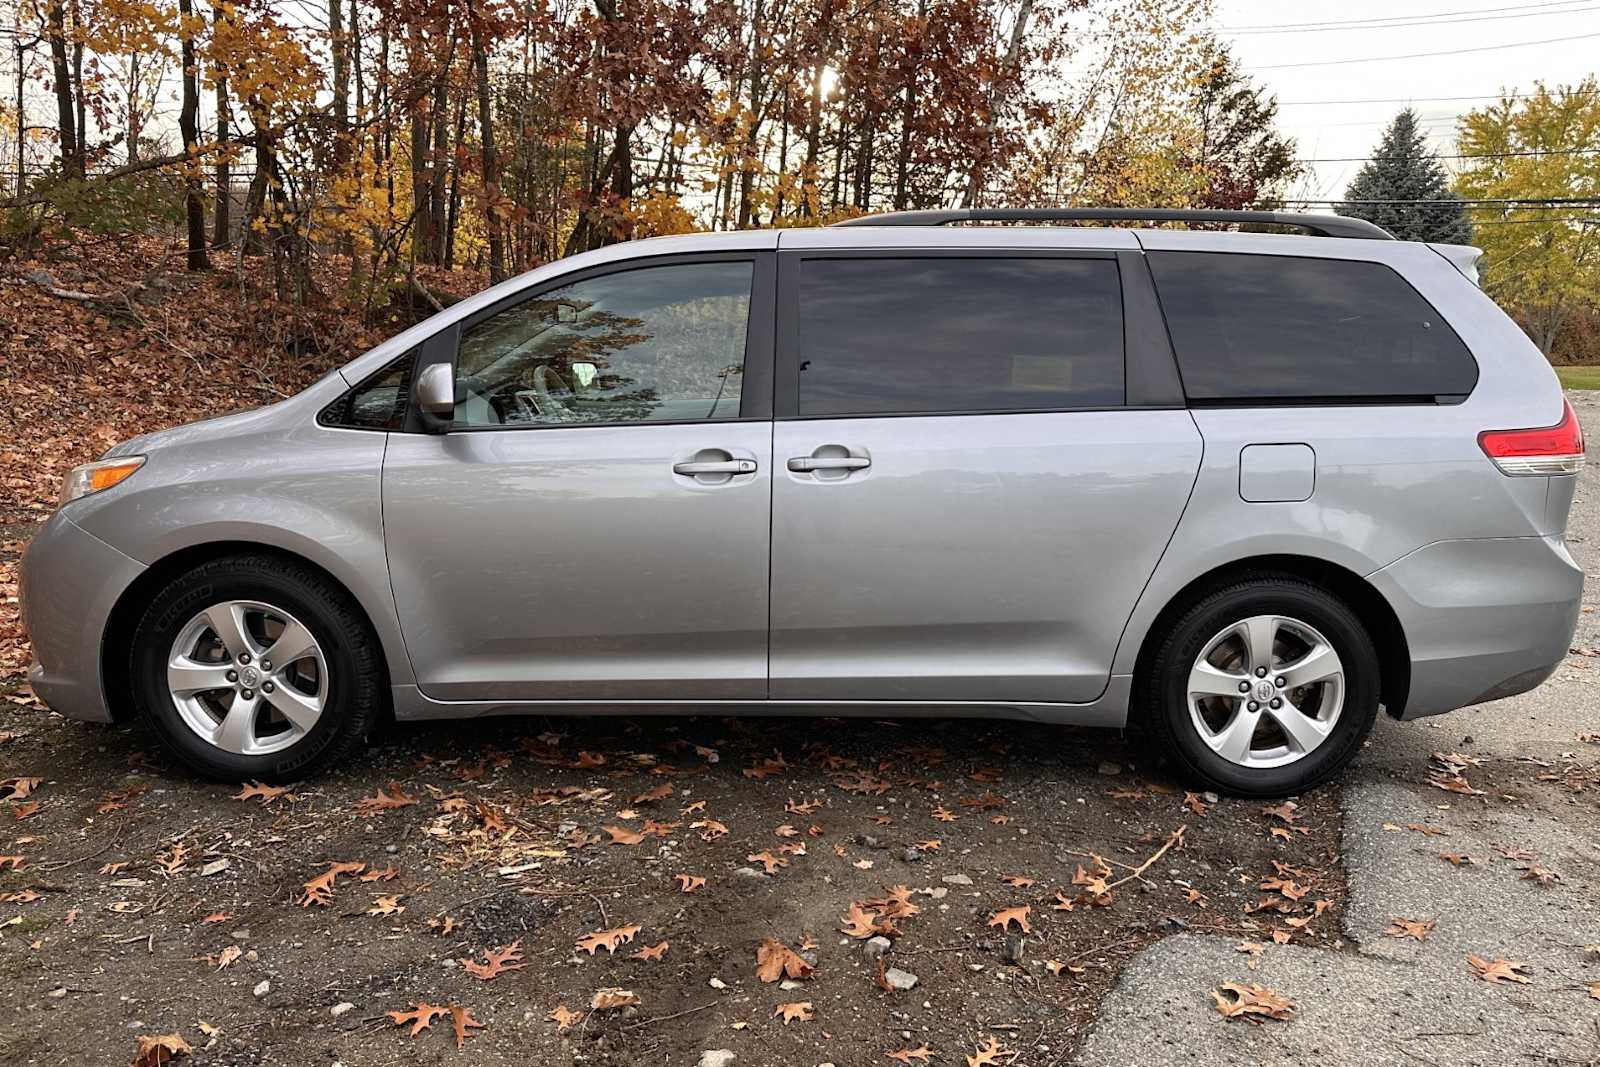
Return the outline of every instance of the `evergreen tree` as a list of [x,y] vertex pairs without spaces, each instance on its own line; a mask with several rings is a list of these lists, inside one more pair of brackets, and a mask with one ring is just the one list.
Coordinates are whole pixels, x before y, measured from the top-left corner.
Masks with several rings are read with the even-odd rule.
[[[1451,190],[1448,176],[1419,129],[1416,116],[1409,107],[1398,114],[1388,128],[1369,162],[1365,163],[1346,190],[1346,201],[1336,208],[1342,214],[1371,221],[1402,240],[1468,244],[1473,234],[1464,206]],[[1377,201],[1416,201],[1412,202],[1383,203]]]

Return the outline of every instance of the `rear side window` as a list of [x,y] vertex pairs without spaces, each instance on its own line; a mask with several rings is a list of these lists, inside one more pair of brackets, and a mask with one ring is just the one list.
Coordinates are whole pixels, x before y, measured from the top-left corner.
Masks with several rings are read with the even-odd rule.
[[1124,396],[1123,320],[1119,277],[1114,259],[926,257],[803,259],[798,284],[799,377],[798,408],[800,415],[907,414],[953,412],[996,412],[1120,406]]
[[1268,255],[1163,251],[1148,254],[1188,399],[1206,401],[1422,399],[1471,393],[1478,377],[1472,354],[1438,312],[1397,273],[1381,263]]

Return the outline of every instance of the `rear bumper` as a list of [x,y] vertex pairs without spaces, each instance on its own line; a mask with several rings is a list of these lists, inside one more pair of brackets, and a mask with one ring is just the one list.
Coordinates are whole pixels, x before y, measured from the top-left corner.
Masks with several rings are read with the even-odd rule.
[[146,567],[88,533],[58,512],[30,542],[21,564],[19,590],[22,618],[32,643],[34,661],[28,677],[32,690],[45,704],[65,717],[109,723],[113,717],[102,682],[101,649],[107,619],[121,594]]
[[1368,577],[1398,615],[1410,648],[1411,676],[1407,699],[1399,718],[1412,719],[1525,692],[1545,681],[1567,654],[1579,615],[1584,576],[1559,536],[1440,541],[1424,546]]

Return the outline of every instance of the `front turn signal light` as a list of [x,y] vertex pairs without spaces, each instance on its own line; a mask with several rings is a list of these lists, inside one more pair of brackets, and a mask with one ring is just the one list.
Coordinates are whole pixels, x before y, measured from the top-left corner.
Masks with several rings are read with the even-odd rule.
[[114,487],[135,473],[145,462],[145,456],[123,456],[82,465],[71,470],[65,478],[59,504],[64,505],[82,497]]

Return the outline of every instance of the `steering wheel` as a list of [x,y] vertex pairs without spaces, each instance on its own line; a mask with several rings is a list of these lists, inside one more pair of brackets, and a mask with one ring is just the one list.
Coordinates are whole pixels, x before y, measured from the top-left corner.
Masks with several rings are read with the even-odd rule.
[[540,364],[533,369],[530,382],[540,414],[546,418],[560,419],[572,415],[570,400],[575,394],[569,383],[549,364]]

